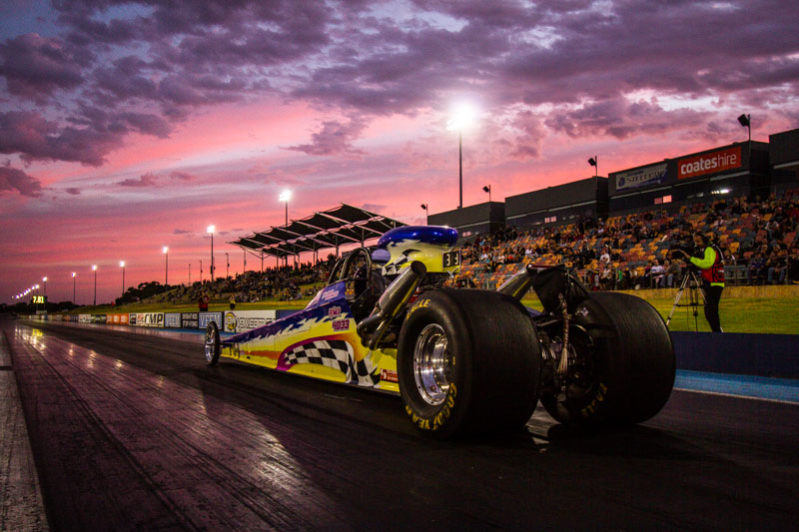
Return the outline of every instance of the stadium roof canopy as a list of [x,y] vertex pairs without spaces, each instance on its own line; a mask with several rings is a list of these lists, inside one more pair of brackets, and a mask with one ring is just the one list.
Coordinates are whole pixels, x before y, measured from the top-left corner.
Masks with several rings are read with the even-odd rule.
[[341,245],[352,243],[362,244],[367,239],[379,237],[387,231],[406,224],[378,214],[343,203],[339,207],[329,210],[315,213],[310,217],[298,220],[292,220],[287,226],[273,227],[265,231],[258,232],[229,243],[257,253],[279,257],[285,257],[303,252],[317,252],[321,249],[330,248],[337,248]]

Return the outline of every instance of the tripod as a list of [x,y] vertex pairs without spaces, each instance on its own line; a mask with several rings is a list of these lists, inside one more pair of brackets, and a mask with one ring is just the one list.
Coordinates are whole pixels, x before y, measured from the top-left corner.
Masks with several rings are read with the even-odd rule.
[[[700,280],[696,271],[689,269],[685,274],[680,283],[678,291],[675,297],[674,303],[665,324],[668,326],[678,306],[692,307],[696,330],[698,330],[698,318],[699,296],[701,293],[702,305],[706,304],[706,297]],[[687,286],[689,290],[689,299],[688,303],[679,304],[680,300]]]

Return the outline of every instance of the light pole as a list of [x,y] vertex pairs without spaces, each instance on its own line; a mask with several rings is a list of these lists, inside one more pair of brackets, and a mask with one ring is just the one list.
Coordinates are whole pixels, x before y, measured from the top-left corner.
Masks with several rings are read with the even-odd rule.
[[191,285],[191,263],[189,263],[188,266],[188,283],[190,287]]
[[47,294],[46,289],[48,277],[46,276],[45,275],[42,279],[43,283],[43,294],[46,299]]
[[92,265],[92,269],[94,273],[94,300],[93,305],[96,306],[97,283],[97,265]]
[[202,284],[203,280],[203,274],[202,259],[199,260],[200,270],[200,281]]
[[426,215],[426,218],[429,218],[429,215],[428,204],[424,203],[422,205],[421,203],[421,208],[425,211]]
[[[279,201],[285,202],[285,227],[289,226],[288,225],[288,203],[292,196],[292,191],[288,189],[284,189],[281,193],[279,197]],[[285,259],[285,266],[288,267],[288,255],[286,255],[284,259]]]
[[492,189],[490,184],[485,186],[484,185],[483,190],[484,192],[488,193],[489,197],[489,204],[491,201],[491,191]]
[[475,122],[477,113],[475,108],[469,103],[462,102],[456,105],[452,108],[452,115],[447,125],[447,129],[453,131],[458,131],[459,141],[459,209],[463,207],[463,181],[462,144],[463,130],[471,127]]
[[748,131],[748,140],[751,144],[751,114],[741,114],[737,119],[742,127],[747,127]]
[[288,226],[288,203],[292,197],[292,191],[288,189],[284,189],[279,196],[279,201],[285,202],[285,226]]
[[162,251],[165,257],[165,281],[164,285],[167,286],[168,284],[168,250],[169,250],[168,246],[163,246]]
[[230,265],[229,260],[229,253],[227,252],[225,252],[226,260],[226,278],[230,277],[229,276],[229,269]]
[[214,280],[214,260],[213,241],[213,237],[215,230],[215,226],[210,224],[207,228],[207,232],[210,234],[211,240],[211,259],[209,273],[210,271],[210,280],[212,284]]
[[595,167],[595,177],[599,176],[598,175],[598,154],[593,157],[588,159],[588,164],[594,167]]
[[73,300],[72,298],[73,305],[76,305],[76,272],[72,272],[73,286]]
[[119,264],[122,270],[122,296],[124,296],[125,290],[125,264],[126,264],[124,260],[121,260]]

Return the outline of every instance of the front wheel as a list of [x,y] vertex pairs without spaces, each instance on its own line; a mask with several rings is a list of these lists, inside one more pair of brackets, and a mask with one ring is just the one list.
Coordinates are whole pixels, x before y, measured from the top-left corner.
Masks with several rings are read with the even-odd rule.
[[671,337],[660,314],[646,301],[628,294],[601,292],[593,294],[579,305],[574,315],[574,326],[570,333],[571,353],[567,373],[546,384],[541,400],[546,409],[556,420],[569,424],[592,426],[607,424],[627,425],[645,421],[658,413],[669,398],[675,378],[676,364]]
[[424,433],[441,438],[511,429],[523,426],[533,413],[538,397],[541,361],[535,330],[527,314],[518,302],[500,293],[484,291],[440,289],[427,292],[411,305],[400,333],[397,355],[399,385],[405,409],[415,426]]
[[220,336],[218,327],[215,322],[211,321],[206,328],[204,347],[205,356],[208,366],[212,366],[216,365],[220,356],[221,350]]

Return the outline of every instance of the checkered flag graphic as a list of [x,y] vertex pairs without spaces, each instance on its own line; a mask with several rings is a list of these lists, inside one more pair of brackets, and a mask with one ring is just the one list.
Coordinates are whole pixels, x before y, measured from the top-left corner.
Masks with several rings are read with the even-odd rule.
[[376,369],[368,357],[355,363],[352,347],[348,342],[341,340],[316,340],[295,347],[284,354],[284,360],[287,365],[302,364],[306,363],[317,364],[336,369],[345,374],[348,383],[356,383],[360,385],[374,386],[378,383],[379,379]]

